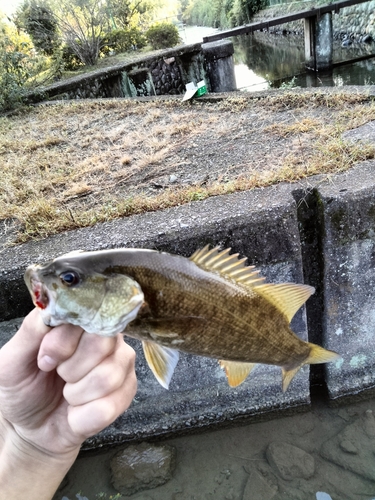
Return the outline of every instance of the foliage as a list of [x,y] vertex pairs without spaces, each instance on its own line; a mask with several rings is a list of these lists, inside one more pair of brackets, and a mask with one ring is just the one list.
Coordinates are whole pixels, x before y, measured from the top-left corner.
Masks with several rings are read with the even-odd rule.
[[152,25],[146,32],[146,36],[153,49],[160,49],[172,47],[176,45],[180,42],[180,38],[177,27],[174,24],[166,22],[163,22]]
[[183,20],[189,24],[194,24],[224,29],[245,24],[251,22],[252,17],[260,10],[266,7],[267,1],[263,0],[190,0],[183,13]]
[[232,14],[234,21],[234,25],[239,25],[243,24],[250,23],[254,15],[261,10],[265,8],[268,4],[268,0],[234,0]]
[[137,27],[130,27],[123,29],[113,30],[105,36],[103,42],[103,46],[101,50],[101,54],[108,55],[112,51],[117,53],[129,51],[133,49],[140,49],[146,45],[146,37],[142,33]]
[[66,43],[83,64],[88,65],[95,65],[99,56],[105,32],[106,16],[104,4],[99,0],[65,0],[61,5],[60,12],[57,18]]
[[41,64],[34,52],[31,40],[25,35],[18,35],[17,31],[7,26],[0,25],[0,110],[4,110],[11,109],[22,103],[26,93],[25,84],[41,70]]
[[74,71],[78,69],[83,66],[83,64],[81,60],[72,49],[70,46],[66,44],[62,46],[61,53],[61,57],[63,70],[70,71]]
[[210,26],[216,28],[228,28],[232,26],[230,12],[233,4],[233,0],[214,0],[210,1],[206,0],[191,0],[183,15],[184,20],[189,24],[194,24],[206,26]]
[[296,85],[296,77],[294,76],[291,80],[282,82],[279,88],[282,89],[288,89],[288,90],[296,88],[300,88],[300,87]]
[[58,30],[58,24],[57,20],[48,4],[43,1],[39,2],[36,0],[25,0],[24,2],[18,10],[15,17],[15,22],[18,28],[26,31],[30,36],[36,49],[49,56],[53,55],[57,48],[62,44]]
[[107,0],[107,15],[111,22],[111,27],[117,29],[126,29],[131,26],[139,25],[140,17],[143,15],[153,10],[156,3],[149,0]]

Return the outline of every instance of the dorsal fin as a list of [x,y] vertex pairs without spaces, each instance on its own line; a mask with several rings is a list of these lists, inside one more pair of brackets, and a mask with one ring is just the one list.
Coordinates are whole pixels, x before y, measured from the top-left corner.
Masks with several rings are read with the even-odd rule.
[[217,247],[210,249],[208,245],[203,248],[195,252],[190,258],[195,264],[204,269],[210,271],[215,271],[225,276],[233,279],[239,283],[252,287],[260,284],[264,282],[264,278],[260,276],[259,271],[253,266],[246,266],[245,263],[248,260],[245,258],[239,259],[239,254],[235,254],[229,255],[230,248],[220,251],[220,247]]
[[273,304],[287,319],[290,322],[298,310],[314,292],[314,288],[308,285],[289,283],[284,283],[280,284],[262,284],[253,287],[254,291]]
[[225,276],[233,279],[239,283],[250,287],[256,292],[277,308],[286,318],[290,322],[298,310],[315,291],[313,287],[307,285],[290,283],[274,284],[265,284],[263,278],[258,270],[253,266],[245,266],[246,258],[239,259],[238,254],[229,255],[230,248],[222,251],[217,247],[210,249],[209,244],[203,248],[196,251],[190,258],[195,264],[204,269],[210,271],[215,271]]

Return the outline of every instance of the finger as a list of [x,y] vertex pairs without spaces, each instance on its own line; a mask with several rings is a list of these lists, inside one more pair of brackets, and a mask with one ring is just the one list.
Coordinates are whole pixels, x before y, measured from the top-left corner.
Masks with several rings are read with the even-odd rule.
[[[11,339],[8,343],[4,345],[0,351],[0,380],[2,384],[4,379],[5,381],[12,384],[17,384],[19,380],[24,380],[26,376],[36,369],[36,360],[40,345],[44,337],[52,329],[45,325],[38,310],[35,308],[26,316],[19,330]],[[14,366],[19,367],[15,371]],[[12,379],[10,379],[10,372],[12,375]]]
[[53,328],[43,337],[38,354],[38,366],[40,370],[47,372],[52,370],[72,356],[77,348],[84,330],[81,327],[65,324]]
[[136,376],[133,370],[127,377],[122,386],[112,393],[103,398],[95,400],[80,406],[68,406],[68,422],[73,432],[80,437],[82,441],[87,438],[97,433],[109,425],[121,414],[129,407],[136,393],[137,385]]
[[94,368],[92,369],[90,373],[76,383],[66,383],[63,394],[68,403],[73,406],[79,406],[107,396],[122,386],[125,380],[131,372],[134,372],[135,354],[134,350],[119,338],[119,343],[117,349]]
[[85,377],[94,367],[98,365],[107,357],[115,351],[118,342],[124,344],[123,337],[120,335],[113,337],[102,337],[84,332],[81,337],[78,345],[71,357],[59,365],[57,369],[58,373],[66,382],[74,383]]

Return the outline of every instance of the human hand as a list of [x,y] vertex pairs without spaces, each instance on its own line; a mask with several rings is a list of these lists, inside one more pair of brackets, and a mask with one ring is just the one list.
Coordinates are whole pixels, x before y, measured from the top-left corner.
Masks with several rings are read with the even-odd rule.
[[[134,370],[135,352],[123,341],[122,334],[115,337],[101,337],[84,332],[81,328],[70,325],[62,325],[52,329],[44,325],[38,310],[34,309],[25,319],[18,332],[0,351],[0,438],[1,462],[11,467],[21,469],[25,466],[32,475],[44,476],[43,471],[51,478],[49,486],[43,479],[43,489],[49,492],[46,497],[38,493],[37,499],[50,498],[77,455],[82,442],[108,425],[129,406],[136,392],[136,379]],[[14,487],[6,493],[4,487],[4,468],[0,463],[0,499],[16,498]],[[33,500],[28,483],[27,497]]]

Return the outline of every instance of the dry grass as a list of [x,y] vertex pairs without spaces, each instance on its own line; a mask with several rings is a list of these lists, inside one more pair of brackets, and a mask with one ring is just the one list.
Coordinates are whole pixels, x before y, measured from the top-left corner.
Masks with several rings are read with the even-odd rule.
[[[350,168],[355,162],[374,157],[375,151],[372,145],[357,145],[342,141],[343,132],[375,119],[375,106],[371,100],[362,95],[288,92],[257,100],[240,97],[229,98],[217,103],[196,102],[185,106],[179,101],[141,103],[134,101],[92,101],[36,108],[16,115],[0,118],[0,219],[16,219],[22,227],[16,242],[43,237],[59,231],[81,227],[123,216],[166,208],[209,197],[284,181],[294,181],[318,173],[334,173]],[[170,183],[170,175],[178,178],[178,182]]]

